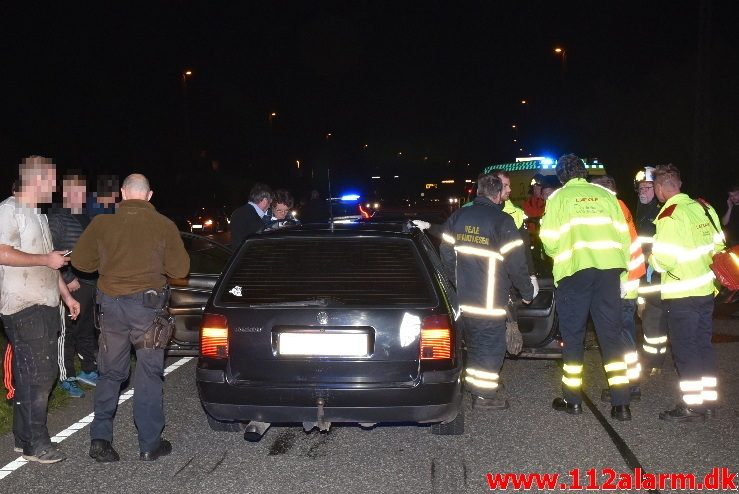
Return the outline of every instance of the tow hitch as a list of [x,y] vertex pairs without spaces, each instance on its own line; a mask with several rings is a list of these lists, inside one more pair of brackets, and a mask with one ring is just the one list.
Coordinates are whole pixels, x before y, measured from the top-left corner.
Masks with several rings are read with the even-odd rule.
[[317,418],[316,422],[303,422],[303,427],[305,432],[310,432],[313,428],[318,427],[319,431],[323,432],[327,432],[331,426],[331,422],[325,421],[324,416],[324,408],[325,402],[324,398],[319,398],[316,400],[317,412]]

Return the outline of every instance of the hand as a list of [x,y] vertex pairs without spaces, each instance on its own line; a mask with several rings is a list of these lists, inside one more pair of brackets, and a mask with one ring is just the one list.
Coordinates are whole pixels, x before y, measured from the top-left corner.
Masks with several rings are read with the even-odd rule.
[[539,287],[537,278],[535,275],[531,275],[530,277],[534,290],[532,299],[536,298],[539,292]]
[[732,198],[730,194],[727,200],[727,204],[728,208],[730,211],[732,210],[734,205],[734,200],[733,202]]
[[80,303],[70,295],[64,298],[64,302],[68,309],[71,320],[76,320],[80,312]]
[[523,342],[522,335],[518,327],[518,323],[515,321],[506,321],[506,349],[510,355],[518,355],[522,351]]
[[46,255],[46,260],[45,265],[51,269],[59,269],[69,263],[69,257],[64,256],[64,251],[52,251]]
[[80,289],[80,283],[79,281],[76,277],[75,279],[68,283],[67,286],[70,292],[74,292]]
[[430,228],[430,223],[425,221],[419,220],[412,220],[411,223],[418,228],[422,230],[425,230]]

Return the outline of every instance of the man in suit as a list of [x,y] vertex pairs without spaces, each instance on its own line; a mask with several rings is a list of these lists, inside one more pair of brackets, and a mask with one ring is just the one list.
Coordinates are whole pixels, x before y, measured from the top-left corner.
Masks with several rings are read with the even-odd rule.
[[252,188],[249,195],[249,202],[235,210],[232,214],[230,223],[232,238],[232,245],[236,247],[240,245],[246,237],[263,229],[265,225],[263,219],[273,199],[273,193],[270,187],[261,183],[257,183]]

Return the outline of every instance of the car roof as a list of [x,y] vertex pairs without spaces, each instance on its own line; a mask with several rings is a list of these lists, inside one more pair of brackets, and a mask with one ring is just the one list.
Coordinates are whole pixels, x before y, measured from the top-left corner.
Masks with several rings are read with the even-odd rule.
[[390,236],[398,236],[398,234],[411,236],[415,233],[421,232],[416,228],[408,228],[408,222],[353,222],[351,223],[335,223],[332,228],[328,223],[316,223],[304,224],[266,231],[258,235],[261,237],[288,237],[320,235],[354,236],[366,234],[376,234]]

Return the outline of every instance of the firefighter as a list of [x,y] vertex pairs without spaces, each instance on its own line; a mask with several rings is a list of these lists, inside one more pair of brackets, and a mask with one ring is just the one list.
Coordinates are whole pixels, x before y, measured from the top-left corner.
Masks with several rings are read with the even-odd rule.
[[466,389],[474,396],[474,407],[492,409],[508,409],[508,401],[498,394],[499,372],[504,360],[506,347],[506,312],[511,284],[521,293],[524,303],[530,303],[536,295],[527,268],[522,240],[511,216],[503,212],[501,201],[502,184],[499,178],[491,174],[479,178],[477,196],[474,200],[472,206],[459,209],[444,224],[440,252],[445,269],[456,285],[467,350],[467,362],[464,376]]
[[[663,313],[660,291],[661,275],[649,265],[646,272],[642,278],[638,290],[638,312],[642,323],[643,339],[642,349],[643,353],[642,359],[650,376],[660,374],[667,349],[667,332],[666,319]],[[654,223],[661,207],[654,191],[654,167],[647,166],[638,172],[635,178],[635,186],[639,201],[637,205],[635,223],[644,256],[647,260],[652,249],[652,244],[656,228]]]
[[715,230],[712,224],[719,225],[717,213],[708,205],[695,200],[680,192],[681,184],[680,172],[673,164],[656,167],[654,181],[655,193],[663,206],[656,220],[656,231],[650,262],[655,270],[663,274],[661,293],[670,334],[673,356],[679,376],[682,399],[673,409],[661,412],[658,418],[673,422],[704,420],[715,415],[717,399],[716,357],[711,343],[714,300],[716,293],[715,276],[710,267],[714,253],[721,251],[725,246],[723,232]]
[[547,200],[545,214],[542,218],[540,236],[546,253],[554,259],[553,274],[557,289],[555,293],[560,329],[563,340],[563,398],[556,398],[552,405],[555,410],[575,414],[582,414],[581,395],[585,332],[588,313],[592,315],[602,352],[606,374],[611,392],[611,417],[621,421],[631,421],[630,400],[625,358],[626,349],[621,340],[621,318],[620,275],[626,270],[630,255],[631,240],[625,218],[613,193],[603,187],[588,183],[585,179],[587,172],[583,162],[576,155],[570,154],[560,158],[556,167],[557,176],[564,186],[553,193]]

